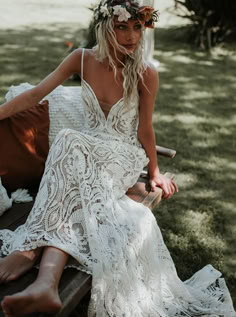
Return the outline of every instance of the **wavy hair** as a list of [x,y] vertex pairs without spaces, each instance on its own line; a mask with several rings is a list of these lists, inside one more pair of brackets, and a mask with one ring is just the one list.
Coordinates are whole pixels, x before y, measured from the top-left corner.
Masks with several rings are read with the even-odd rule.
[[[124,101],[127,105],[134,95],[137,94],[138,88],[138,83],[140,79],[143,81],[143,74],[147,67],[144,62],[143,51],[143,47],[144,43],[143,36],[144,30],[142,30],[142,35],[139,43],[135,51],[131,54],[127,51],[124,62],[120,61],[116,55],[116,49],[114,52],[116,57],[120,62],[123,66],[122,74],[123,76]],[[97,60],[101,62],[106,58],[108,58],[109,65],[113,68],[115,79],[117,75],[117,68],[115,63],[110,53],[110,48],[109,43],[113,44],[119,49],[124,51],[124,47],[123,47],[118,44],[114,30],[114,26],[113,17],[109,17],[108,19],[100,21],[96,24],[95,29],[97,44],[94,48],[96,55]]]

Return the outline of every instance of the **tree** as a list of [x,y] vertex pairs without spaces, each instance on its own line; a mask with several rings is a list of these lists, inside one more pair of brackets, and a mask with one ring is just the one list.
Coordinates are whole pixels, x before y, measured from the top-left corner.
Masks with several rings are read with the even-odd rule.
[[203,48],[212,49],[210,48],[220,42],[224,41],[226,37],[235,32],[236,28],[236,0],[174,0],[176,9],[177,15],[191,20],[194,28],[194,36],[196,44]]

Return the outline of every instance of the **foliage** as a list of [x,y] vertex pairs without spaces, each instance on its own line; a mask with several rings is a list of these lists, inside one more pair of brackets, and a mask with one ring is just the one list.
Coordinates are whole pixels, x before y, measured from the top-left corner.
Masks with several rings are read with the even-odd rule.
[[195,33],[195,41],[200,47],[209,49],[216,44],[220,42],[225,40],[225,38],[235,31],[236,27],[236,0],[175,0],[175,7],[177,14],[192,21],[194,27]]

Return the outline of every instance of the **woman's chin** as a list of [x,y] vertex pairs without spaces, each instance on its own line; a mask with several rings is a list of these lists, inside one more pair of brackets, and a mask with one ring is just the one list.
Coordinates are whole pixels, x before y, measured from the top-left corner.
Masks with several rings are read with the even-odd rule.
[[122,54],[127,55],[131,55],[135,52],[136,48],[136,46],[131,46],[133,47],[129,46],[131,47],[125,46],[127,47],[123,47],[122,52]]

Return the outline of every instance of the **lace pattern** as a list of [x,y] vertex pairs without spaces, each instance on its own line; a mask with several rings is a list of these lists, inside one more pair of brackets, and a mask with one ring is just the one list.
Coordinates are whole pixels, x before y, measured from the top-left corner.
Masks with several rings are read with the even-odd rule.
[[181,317],[185,316],[236,317],[228,289],[219,272],[209,265],[198,272],[190,279],[184,282],[179,279],[172,259],[163,241],[160,230],[153,215],[148,208],[128,198],[125,194],[128,188],[135,184],[143,168],[148,162],[146,155],[137,138],[138,116],[138,98],[126,109],[121,98],[114,106],[106,119],[91,88],[83,79],[82,84],[82,98],[86,116],[85,124],[82,131],[63,129],[57,135],[50,149],[45,170],[34,206],[25,224],[12,232],[8,230],[0,230],[0,240],[2,240],[1,257],[15,250],[28,250],[43,246],[54,246],[63,250],[72,256],[74,267],[93,275],[92,292],[88,316],[107,317]]

